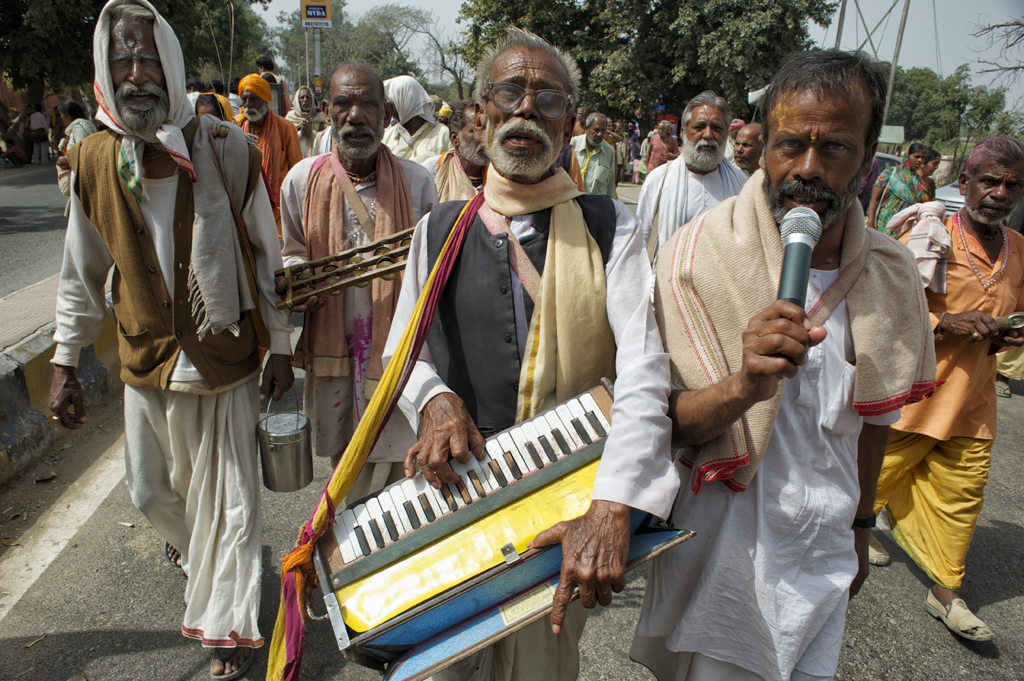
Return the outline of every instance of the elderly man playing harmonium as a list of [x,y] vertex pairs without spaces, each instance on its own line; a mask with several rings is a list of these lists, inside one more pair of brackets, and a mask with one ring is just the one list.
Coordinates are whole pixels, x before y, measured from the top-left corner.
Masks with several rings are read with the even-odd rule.
[[[481,98],[476,105],[475,126],[484,133],[490,164],[479,211],[470,226],[440,302],[426,343],[403,394],[403,410],[419,425],[420,438],[406,455],[406,475],[413,476],[418,468],[434,487],[458,480],[448,462],[483,458],[485,438],[598,385],[602,377],[616,378],[611,423],[588,512],[538,534],[531,547],[562,543],[564,562],[550,622],[539,620],[439,674],[434,679],[540,679],[558,681],[576,679],[579,669],[578,643],[587,615],[583,607],[566,605],[576,587],[584,608],[610,604],[613,592],[623,589],[631,507],[666,517],[679,482],[669,451],[668,366],[650,306],[651,275],[637,219],[621,204],[606,196],[584,196],[564,171],[551,165],[571,139],[580,77],[575,61],[532,33],[510,28],[479,62],[477,77]],[[419,223],[414,234],[404,282],[385,356],[391,357],[440,249],[466,203],[444,203]]]

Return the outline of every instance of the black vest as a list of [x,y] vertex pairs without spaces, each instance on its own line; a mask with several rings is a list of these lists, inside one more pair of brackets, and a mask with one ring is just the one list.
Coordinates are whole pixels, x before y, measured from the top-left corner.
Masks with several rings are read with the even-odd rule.
[[[427,341],[438,374],[448,387],[463,400],[473,420],[485,438],[513,425],[515,421],[520,362],[506,236],[492,236],[478,215],[471,225],[438,304]],[[609,197],[584,195],[577,198],[589,231],[600,249],[605,265],[610,257],[616,224],[615,206]],[[431,212],[427,227],[427,251],[431,269],[466,202],[454,201],[441,204]],[[543,273],[551,214],[551,208],[534,214],[532,226],[538,233],[521,241],[524,250],[539,273]],[[524,293],[523,300],[528,325],[533,313],[533,301]]]

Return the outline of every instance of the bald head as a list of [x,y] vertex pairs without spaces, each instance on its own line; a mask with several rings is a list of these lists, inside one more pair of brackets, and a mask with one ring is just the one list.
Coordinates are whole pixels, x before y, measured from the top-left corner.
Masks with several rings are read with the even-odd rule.
[[[375,87],[382,101],[386,100],[383,80],[373,68],[365,63],[352,61],[340,64],[333,71],[329,80],[329,91],[333,97],[343,83],[349,83],[358,82],[363,85]],[[337,81],[338,88],[334,87]]]
[[734,151],[734,157],[736,165],[749,174],[753,174],[758,169],[763,149],[762,126],[757,123],[751,123],[740,128],[737,134]]
[[386,98],[382,78],[370,67],[360,62],[348,62],[336,68],[329,81],[330,95],[329,113],[335,147],[347,169],[362,168],[364,174],[375,167],[376,152],[381,142],[386,124],[394,114],[394,107]]

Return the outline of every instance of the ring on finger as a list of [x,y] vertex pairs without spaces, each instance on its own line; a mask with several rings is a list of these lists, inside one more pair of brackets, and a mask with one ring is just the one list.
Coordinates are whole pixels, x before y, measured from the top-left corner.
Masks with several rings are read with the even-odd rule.
[[971,336],[974,340],[978,340],[980,338],[980,334],[976,331],[972,332]]

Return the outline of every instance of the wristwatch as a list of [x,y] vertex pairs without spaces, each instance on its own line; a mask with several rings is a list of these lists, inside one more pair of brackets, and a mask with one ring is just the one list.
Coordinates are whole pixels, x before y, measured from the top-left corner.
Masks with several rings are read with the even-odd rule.
[[876,527],[876,515],[872,514],[870,517],[864,518],[855,518],[851,528],[871,529]]

